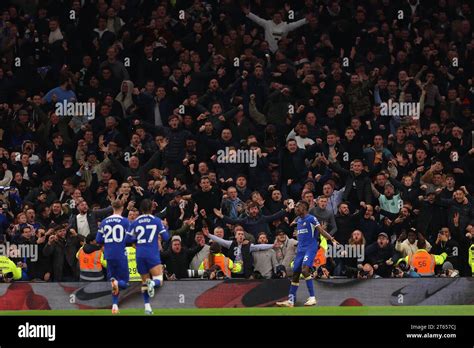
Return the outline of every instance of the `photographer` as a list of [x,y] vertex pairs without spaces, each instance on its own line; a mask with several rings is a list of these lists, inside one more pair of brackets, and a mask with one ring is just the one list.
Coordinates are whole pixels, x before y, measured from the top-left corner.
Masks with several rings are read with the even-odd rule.
[[0,256],[0,282],[3,282],[8,283],[14,280],[21,280],[22,276],[22,268],[17,266],[17,265],[6,256]]
[[[271,249],[266,250],[255,251],[252,253],[254,268],[254,278],[256,274],[262,278],[269,279],[273,277],[279,264],[276,258],[275,250]],[[257,244],[268,244],[268,238],[265,232],[260,232],[257,239]]]
[[[4,255],[0,255],[0,282],[8,283],[14,280],[21,280],[22,276],[23,276],[22,271],[22,267],[14,262],[9,257]],[[4,248],[6,242],[5,235],[0,235],[0,245]]]
[[285,267],[285,273],[292,277],[292,270],[291,261],[295,258],[298,241],[294,239],[288,237],[284,230],[278,230],[277,228],[276,234],[275,245],[274,249],[276,253],[276,258],[278,263]]
[[81,246],[80,239],[75,229],[69,227],[68,231],[64,225],[59,225],[54,229],[54,233],[49,236],[48,241],[43,250],[43,255],[52,258],[53,266],[53,281],[75,281],[79,280],[79,269],[76,254]]
[[205,277],[211,280],[223,278],[230,278],[233,270],[237,271],[240,266],[239,264],[234,264],[232,260],[221,253],[221,247],[217,242],[213,242],[210,247],[210,251],[208,257],[204,259],[199,268],[199,270],[205,270]]
[[444,252],[439,255],[434,255],[429,253],[426,249],[427,244],[425,238],[420,238],[421,234],[419,234],[419,238],[417,244],[418,250],[412,255],[407,256],[404,258],[402,258],[398,261],[398,265],[403,260],[411,267],[422,277],[427,277],[435,275],[435,265],[442,265],[445,261],[448,255]]
[[376,267],[368,263],[364,264],[361,264],[358,266],[357,279],[363,279],[382,278],[377,274],[375,273]]
[[393,268],[392,273],[392,277],[397,278],[418,278],[422,277],[416,272],[416,269],[409,266],[406,261],[402,260]]

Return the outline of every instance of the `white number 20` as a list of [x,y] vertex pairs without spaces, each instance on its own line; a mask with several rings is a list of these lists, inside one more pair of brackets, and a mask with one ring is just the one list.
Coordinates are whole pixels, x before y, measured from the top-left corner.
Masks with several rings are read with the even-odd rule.
[[104,228],[105,233],[104,238],[105,243],[111,243],[113,242],[120,243],[123,241],[124,235],[124,229],[122,225],[115,225],[112,227],[108,225],[104,226]]

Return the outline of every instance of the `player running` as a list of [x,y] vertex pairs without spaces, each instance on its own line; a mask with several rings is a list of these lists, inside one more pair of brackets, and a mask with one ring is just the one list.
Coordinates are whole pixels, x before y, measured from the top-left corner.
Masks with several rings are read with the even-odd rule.
[[[152,215],[152,200],[146,199],[140,203],[140,210],[142,213],[131,225],[129,234],[136,240],[136,255],[137,269],[142,279],[142,283],[141,292],[142,290],[145,306],[145,314],[153,314],[149,298],[154,296],[155,287],[159,287],[163,285],[163,272],[161,263],[158,239],[159,234],[164,242],[169,239],[168,231],[163,225],[161,219]],[[150,280],[150,273],[152,277]]]
[[288,300],[276,303],[277,306],[284,307],[294,307],[296,300],[296,294],[299,286],[300,274],[302,273],[306,282],[310,296],[304,304],[306,306],[312,306],[317,304],[314,292],[313,278],[311,276],[310,268],[311,268],[318,249],[319,232],[327,239],[337,244],[336,240],[322,228],[318,220],[312,215],[308,214],[309,206],[307,202],[303,201],[299,201],[295,207],[295,213],[299,216],[297,219],[297,235],[298,242],[297,251],[294,262],[293,271],[293,275],[289,293]]
[[112,288],[112,314],[119,314],[118,302],[120,289],[128,288],[129,276],[128,260],[125,252],[126,244],[128,241],[128,233],[130,225],[128,219],[122,216],[123,208],[123,202],[118,199],[112,202],[113,214],[102,221],[97,234],[96,239],[97,243],[104,245],[104,256],[107,262],[107,267],[108,279],[110,280]]

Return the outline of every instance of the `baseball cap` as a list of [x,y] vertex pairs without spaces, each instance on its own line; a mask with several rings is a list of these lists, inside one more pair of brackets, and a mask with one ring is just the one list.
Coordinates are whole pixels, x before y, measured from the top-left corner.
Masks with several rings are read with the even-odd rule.
[[176,235],[172,237],[171,242],[176,241],[174,240],[178,240],[180,242],[182,241],[181,237],[178,235]]
[[382,232],[378,234],[378,237],[383,236],[385,236],[388,240],[389,237],[387,233],[383,232]]

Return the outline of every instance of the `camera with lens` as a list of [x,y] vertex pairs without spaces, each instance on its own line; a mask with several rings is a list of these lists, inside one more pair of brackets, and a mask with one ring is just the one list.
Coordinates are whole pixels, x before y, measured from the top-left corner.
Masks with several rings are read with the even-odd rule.
[[196,270],[188,269],[187,271],[189,279],[190,278],[202,278],[204,275],[205,271],[203,270]]
[[13,279],[13,274],[14,273],[10,272],[3,274],[0,270],[0,282],[8,283],[12,281]]
[[273,278],[280,279],[286,278],[287,274],[286,275],[286,270],[285,266],[282,265],[278,265],[276,268],[276,270]]

